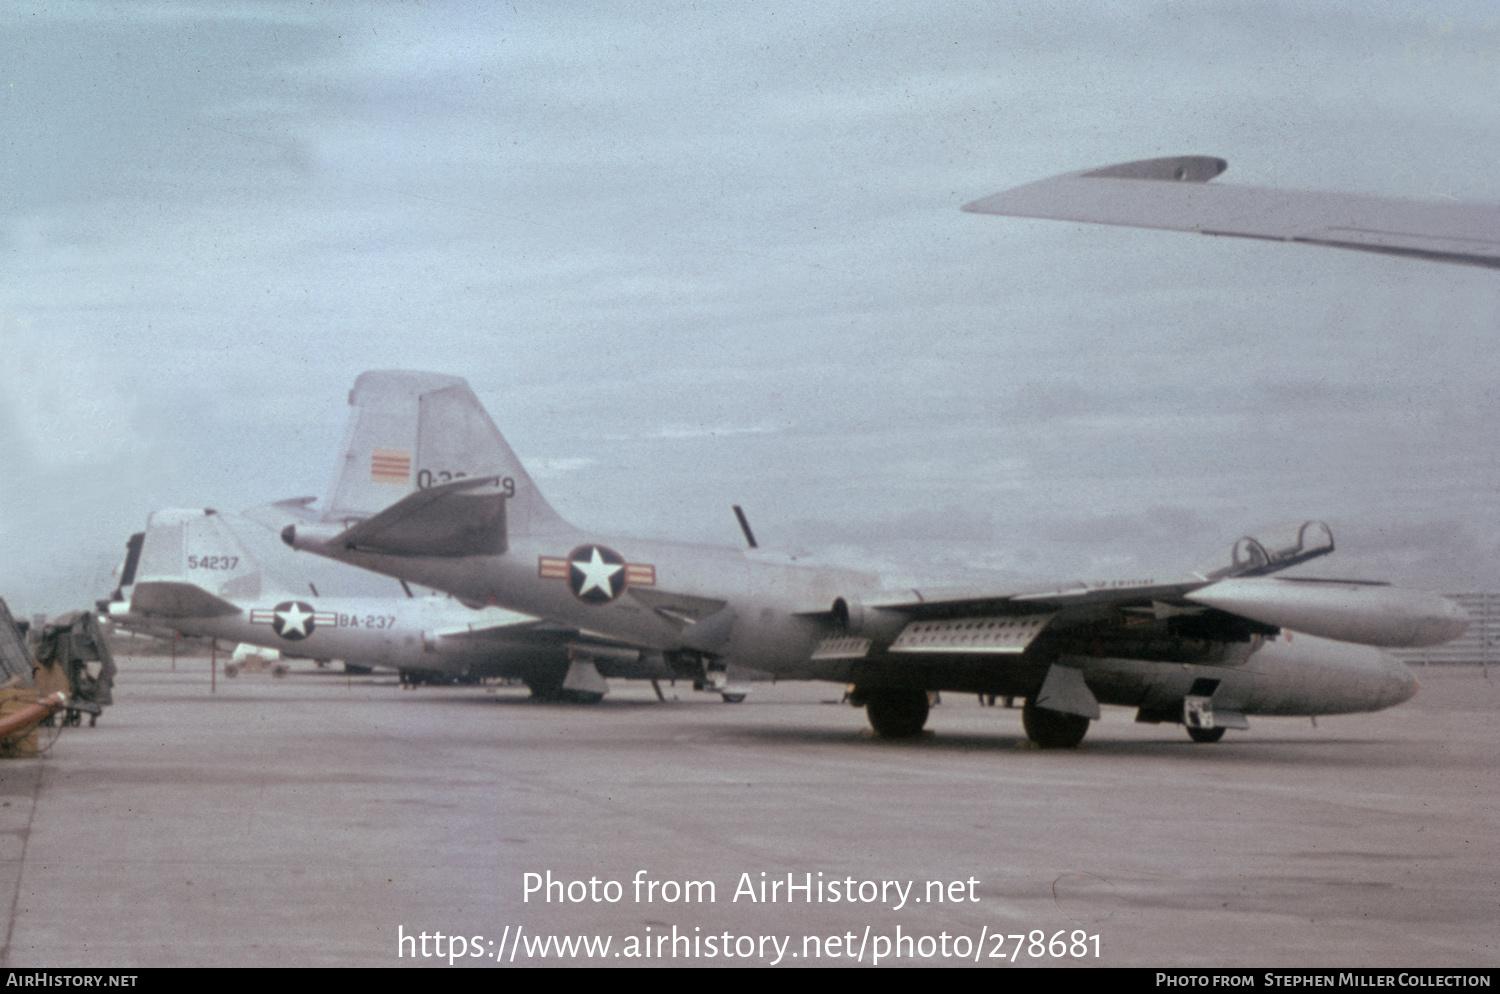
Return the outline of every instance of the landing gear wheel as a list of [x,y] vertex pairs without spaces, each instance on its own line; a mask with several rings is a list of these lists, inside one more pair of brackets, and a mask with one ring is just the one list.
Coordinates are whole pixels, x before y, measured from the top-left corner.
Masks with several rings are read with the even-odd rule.
[[602,701],[605,695],[599,692],[564,688],[565,673],[561,672],[536,674],[523,680],[530,690],[532,699],[536,701],[577,704],[596,704]]
[[1039,707],[1028,700],[1023,707],[1023,726],[1028,738],[1040,748],[1049,749],[1068,749],[1077,747],[1086,735],[1090,722],[1089,718]]
[[746,698],[746,694],[742,693],[725,693],[720,695],[725,703],[735,704],[742,703]]
[[916,736],[922,731],[929,713],[929,704],[927,692],[919,688],[879,688],[868,691],[865,695],[867,716],[873,729],[883,738],[906,738]]
[[531,692],[531,699],[539,701],[549,702],[562,700],[564,693],[562,686],[564,677],[562,673],[556,674],[546,674],[525,678],[525,682]]
[[1194,743],[1212,743],[1217,742],[1223,738],[1226,730],[1223,726],[1211,728],[1197,728],[1189,727],[1185,729]]

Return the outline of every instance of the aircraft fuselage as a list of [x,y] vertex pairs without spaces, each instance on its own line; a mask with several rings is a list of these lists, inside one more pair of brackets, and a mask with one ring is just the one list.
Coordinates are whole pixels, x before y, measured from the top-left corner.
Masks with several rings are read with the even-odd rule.
[[[448,591],[473,603],[501,605],[672,656],[696,655],[786,678],[1032,698],[1054,663],[1077,670],[1099,702],[1167,712],[1197,688],[1210,685],[1215,707],[1242,714],[1313,715],[1376,710],[1408,699],[1416,682],[1402,664],[1380,649],[1285,631],[1222,642],[1176,634],[1166,622],[1144,625],[1132,651],[1112,638],[1109,653],[1093,653],[1086,630],[1045,631],[1024,652],[1005,657],[938,653],[912,655],[885,651],[907,622],[899,613],[867,609],[860,632],[874,643],[863,658],[817,658],[825,640],[844,633],[828,614],[837,600],[855,603],[890,591],[871,573],[785,562],[737,549],[630,539],[591,539],[577,532],[518,537],[505,554],[456,557],[393,556],[350,549],[338,552],[345,562]],[[691,590],[692,597],[673,596],[676,590]],[[593,570],[572,569],[574,559]]]

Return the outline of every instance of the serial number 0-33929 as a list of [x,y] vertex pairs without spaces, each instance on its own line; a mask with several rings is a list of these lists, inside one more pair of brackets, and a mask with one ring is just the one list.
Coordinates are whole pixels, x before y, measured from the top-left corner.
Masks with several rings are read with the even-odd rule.
[[[422,469],[418,472],[416,480],[418,489],[426,489],[452,482],[459,479],[467,478],[469,474],[462,472],[454,472],[443,470]],[[505,497],[514,497],[516,492],[516,485],[514,479],[510,477],[502,477],[496,482]]]

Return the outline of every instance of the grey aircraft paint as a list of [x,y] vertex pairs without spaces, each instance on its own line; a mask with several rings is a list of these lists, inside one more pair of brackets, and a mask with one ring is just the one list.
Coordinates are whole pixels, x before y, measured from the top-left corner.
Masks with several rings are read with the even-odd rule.
[[569,627],[578,644],[636,651],[700,680],[735,664],[785,677],[853,683],[852,701],[866,704],[876,730],[893,735],[914,733],[926,722],[928,690],[952,690],[1027,698],[1027,732],[1042,745],[1076,745],[1102,703],[1137,706],[1141,721],[1182,721],[1197,738],[1212,739],[1253,713],[1312,715],[1379,709],[1409,698],[1417,685],[1409,672],[1379,647],[1437,643],[1461,633],[1468,621],[1460,609],[1437,595],[1367,583],[1284,582],[1268,575],[1333,551],[1332,533],[1322,523],[1306,522],[1271,537],[1240,539],[1225,562],[1166,583],[1155,579],[1019,589],[1004,586],[964,591],[892,588],[874,574],[804,565],[758,551],[596,535],[570,526],[551,509],[464,381],[435,373],[367,372],[354,385],[344,454],[326,512],[314,515],[301,500],[273,506],[289,523],[281,535],[292,546],[452,593],[470,603],[499,605]]
[[654,679],[672,675],[658,662],[625,652],[592,655],[587,663],[579,663],[569,641],[535,616],[490,606],[470,608],[447,596],[330,598],[279,589],[265,578],[257,562],[224,517],[208,509],[168,509],[154,511],[140,537],[132,536],[119,590],[106,607],[109,621],[126,628],[212,638],[275,649],[288,656],[343,660],[348,665],[396,670],[411,683],[492,677],[522,678],[540,695],[595,699],[608,691],[602,675]]

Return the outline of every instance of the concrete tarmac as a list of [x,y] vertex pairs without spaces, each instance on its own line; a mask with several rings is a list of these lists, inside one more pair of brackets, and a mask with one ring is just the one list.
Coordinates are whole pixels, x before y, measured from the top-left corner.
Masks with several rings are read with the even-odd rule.
[[[842,688],[824,684],[756,685],[745,704],[727,705],[679,685],[659,704],[648,686],[621,682],[600,706],[536,704],[515,688],[398,688],[391,677],[220,675],[211,694],[207,659],[123,660],[114,705],[95,728],[64,729],[46,758],[0,764],[0,896],[7,967],[281,966],[502,964],[715,965],[903,964],[1014,966],[1497,966],[1500,956],[1500,675],[1429,667],[1414,701],[1384,713],[1320,719],[1259,719],[1215,745],[1193,745],[1179,727],[1134,725],[1131,711],[1108,708],[1076,752],[1037,751],[1024,741],[1019,712],[948,694],[918,741],[871,739],[862,712],[836,703]],[[560,951],[553,938],[611,944]]]

